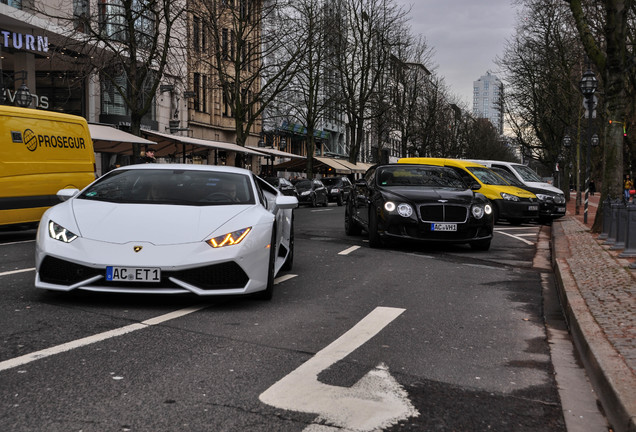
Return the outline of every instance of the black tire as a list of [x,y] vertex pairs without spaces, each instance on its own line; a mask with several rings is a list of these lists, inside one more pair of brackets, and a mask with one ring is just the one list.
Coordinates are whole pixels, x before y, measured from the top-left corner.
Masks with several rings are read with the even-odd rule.
[[509,224],[517,226],[522,225],[523,221],[522,219],[511,218],[510,220],[509,218]]
[[368,231],[369,237],[369,244],[371,248],[381,248],[385,245],[378,231],[377,211],[373,208],[370,208],[369,213],[369,227]]
[[488,251],[490,247],[491,241],[491,239],[485,239],[487,240],[483,240],[475,241],[471,242],[470,245],[473,250],[482,251]]
[[274,222],[274,226],[272,230],[272,236],[270,244],[270,252],[268,266],[268,270],[267,285],[265,290],[257,292],[254,295],[257,299],[262,300],[271,300],[273,296],[273,290],[274,286],[276,250],[275,244],[276,238],[276,225]]
[[329,200],[328,196],[325,196],[324,201],[322,205],[323,207],[327,207],[329,202]]
[[294,254],[294,217],[292,213],[292,220],[290,230],[289,251],[286,259],[281,269],[285,271],[291,271],[293,266]]
[[315,194],[311,196],[311,207],[316,207],[317,205],[316,199],[316,195]]
[[345,210],[345,216],[344,220],[345,230],[346,235],[353,236],[360,235],[362,230],[359,224],[354,220],[352,216],[353,212],[353,202],[350,200],[348,200]]
[[342,206],[344,202],[343,195],[341,194],[339,194],[336,201],[338,206]]

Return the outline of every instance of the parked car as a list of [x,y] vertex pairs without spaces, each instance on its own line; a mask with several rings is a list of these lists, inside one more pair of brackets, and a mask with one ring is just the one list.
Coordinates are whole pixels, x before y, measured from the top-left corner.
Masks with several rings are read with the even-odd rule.
[[291,270],[294,250],[293,210],[297,205],[297,198],[282,195],[278,190],[247,170],[226,166],[166,164],[143,164],[114,169],[81,191],[74,189],[61,189],[57,196],[66,201],[47,210],[42,217],[36,240],[36,288],[60,291],[84,290],[102,292],[148,294],[174,294],[191,293],[202,296],[249,294],[265,299],[271,299],[274,278],[280,270]]
[[[372,167],[365,174],[364,178],[356,182],[354,190],[347,202],[345,210],[345,231],[347,235],[357,235],[363,230],[368,233],[370,246],[375,248],[383,246],[387,240],[413,240],[431,242],[467,243],[476,250],[488,250],[493,236],[493,209],[488,199],[480,193],[471,189],[453,169],[441,166],[414,164],[387,164]],[[472,185],[475,190],[480,188],[476,185]]]
[[292,196],[298,198],[298,194],[294,185],[288,180],[282,177],[267,177],[263,179],[278,189],[283,195]]
[[302,180],[297,182],[295,186],[299,196],[298,200],[300,204],[307,204],[314,208],[318,205],[327,206],[328,202],[327,188],[325,186],[320,180],[314,179],[312,180]]
[[492,166],[494,167],[489,168],[502,177],[512,185],[530,191],[536,195],[539,203],[539,214],[538,221],[542,223],[549,222],[565,215],[566,209],[565,196],[561,193],[556,193],[551,190],[547,190],[542,188],[529,186],[521,182],[511,173],[505,169]]
[[342,206],[345,201],[347,200],[353,189],[353,186],[350,180],[347,177],[341,176],[339,177],[326,177],[321,179],[322,183],[327,187],[328,193],[328,197],[330,202],[336,202],[338,206]]
[[539,213],[539,206],[537,198],[533,193],[509,184],[505,180],[483,165],[466,160],[437,158],[415,158],[400,158],[397,163],[415,163],[431,165],[444,166],[451,168],[462,178],[467,185],[479,185],[479,192],[485,196],[491,201],[493,209],[493,217],[496,224],[502,218],[515,225],[538,219]]

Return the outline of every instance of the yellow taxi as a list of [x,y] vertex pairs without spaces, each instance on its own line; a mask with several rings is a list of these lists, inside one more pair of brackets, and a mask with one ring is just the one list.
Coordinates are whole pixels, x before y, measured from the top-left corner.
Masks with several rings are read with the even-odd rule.
[[496,222],[500,219],[504,219],[513,224],[518,224],[539,218],[539,203],[536,195],[526,190],[510,185],[507,181],[485,166],[471,161],[454,159],[441,158],[413,157],[399,159],[397,163],[403,163],[433,165],[450,167],[456,171],[473,190],[477,190],[491,201],[494,213],[494,221]]

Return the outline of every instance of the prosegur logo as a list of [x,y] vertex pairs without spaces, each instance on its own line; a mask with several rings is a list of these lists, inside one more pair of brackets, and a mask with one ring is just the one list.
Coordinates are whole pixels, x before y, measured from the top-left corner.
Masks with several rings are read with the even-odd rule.
[[37,134],[32,129],[25,129],[24,132],[15,131],[11,131],[12,141],[15,143],[24,143],[29,151],[34,152],[37,148],[41,147],[65,149],[84,149],[86,144],[83,137],[61,136]]

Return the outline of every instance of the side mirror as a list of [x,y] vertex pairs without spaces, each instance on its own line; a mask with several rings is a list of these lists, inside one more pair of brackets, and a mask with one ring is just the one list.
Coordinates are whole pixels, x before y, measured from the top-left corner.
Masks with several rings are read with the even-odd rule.
[[482,187],[480,183],[474,182],[469,187],[473,190],[478,190]]
[[296,197],[292,196],[288,196],[280,194],[278,194],[275,201],[276,207],[280,209],[293,209],[298,207],[298,200]]
[[71,188],[73,189],[62,189],[57,192],[57,197],[63,202],[79,194],[80,190],[75,188]]

